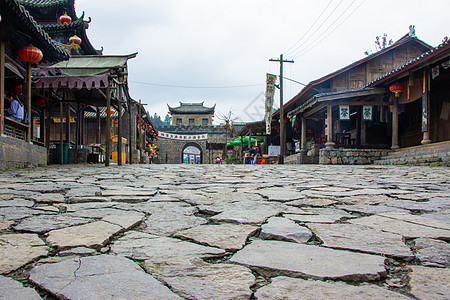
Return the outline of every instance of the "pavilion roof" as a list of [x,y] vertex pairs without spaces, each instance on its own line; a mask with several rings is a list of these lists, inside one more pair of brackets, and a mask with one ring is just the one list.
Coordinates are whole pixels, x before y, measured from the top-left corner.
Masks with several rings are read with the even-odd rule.
[[21,47],[31,43],[43,52],[43,62],[54,62],[64,60],[69,58],[69,54],[66,49],[54,41],[42,27],[35,20],[28,10],[16,0],[0,0],[0,3],[2,8],[1,25],[5,27],[11,37],[10,39],[16,47]]
[[186,103],[180,102],[180,105],[177,107],[170,107],[168,104],[169,111],[173,114],[214,114],[215,109],[215,105],[212,107],[206,107],[204,106],[204,102],[196,103]]

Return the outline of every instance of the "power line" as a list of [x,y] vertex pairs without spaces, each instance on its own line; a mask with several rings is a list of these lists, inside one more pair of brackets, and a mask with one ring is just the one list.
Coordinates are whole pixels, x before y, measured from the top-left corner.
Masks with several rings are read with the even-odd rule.
[[[326,34],[329,29],[348,11],[356,1],[357,0],[353,0],[347,7],[331,24],[318,36],[310,43],[302,49],[301,49],[297,52],[293,54],[291,54],[295,57],[297,57],[304,52],[319,39],[325,34]],[[336,27],[332,32],[337,28],[338,27]],[[348,17],[345,19],[346,20]]]
[[316,24],[332,2],[332,0],[329,1],[329,2],[323,10],[322,12],[315,21],[309,28],[301,37],[297,42],[286,51],[285,50],[285,54],[287,54],[305,37],[314,26]]
[[[297,58],[304,55],[310,51],[318,45],[329,36],[336,30],[351,16],[363,5],[366,0],[363,0],[345,19],[341,22],[330,32],[318,42],[315,45],[308,49],[306,48],[302,51],[297,54],[296,55],[295,57]],[[353,4],[356,0],[351,3]]]
[[310,39],[314,37],[314,36],[330,18],[335,12],[341,4],[342,4],[343,0],[340,0],[340,1],[337,6],[335,6],[333,10],[332,10],[321,24],[316,28],[314,32],[312,32],[306,40],[299,45],[293,50],[290,52],[294,52],[301,48],[303,45],[307,43]]
[[264,84],[258,84],[240,85],[220,86],[186,86],[180,85],[160,84],[144,82],[130,81],[128,82],[132,83],[146,85],[148,85],[160,87],[179,88],[192,89],[222,89],[243,88],[260,86],[264,86]]

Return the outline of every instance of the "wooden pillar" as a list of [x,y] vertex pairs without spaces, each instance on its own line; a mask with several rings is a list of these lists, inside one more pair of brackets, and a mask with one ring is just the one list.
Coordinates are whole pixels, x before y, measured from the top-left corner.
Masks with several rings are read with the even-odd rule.
[[307,128],[306,119],[307,118],[303,117],[301,119],[302,132],[301,130],[301,151],[302,155],[306,155],[307,151]]
[[1,118],[0,123],[0,136],[3,135],[4,131],[4,120],[5,108],[4,104],[5,84],[5,44],[3,40],[3,29],[0,29],[0,93],[1,97],[0,102],[0,114]]
[[325,143],[326,149],[332,150],[330,149],[334,149],[335,144],[333,141],[333,124],[332,109],[332,105],[328,105],[327,108],[327,127],[328,133],[327,138],[327,142],[326,145]]
[[139,111],[139,118],[137,126],[139,134],[139,150],[140,154],[139,161],[142,165],[143,162],[143,148],[142,150],[143,139],[141,123],[142,123],[142,111],[141,100],[139,100],[138,113]]
[[428,70],[425,70],[423,74],[423,84],[422,107],[422,125],[423,139],[421,142],[422,145],[430,144],[431,143],[429,131],[430,127],[429,125],[430,123],[430,113],[429,109],[430,109],[429,105],[430,101],[430,75]]
[[119,89],[118,112],[118,150],[118,165],[121,166],[122,164],[122,132],[121,128],[122,123],[121,116],[121,111],[122,103],[121,105],[123,95],[122,92],[122,87],[120,84],[116,87]]
[[71,137],[70,119],[71,113],[71,107],[69,103],[68,102],[65,104],[66,108],[66,125],[65,123],[66,129],[66,135],[65,139],[66,141],[69,145],[70,147]]
[[394,100],[394,104],[392,107],[392,144],[391,149],[395,150],[400,148],[399,145],[399,133],[398,114],[398,97],[394,97],[393,102]]
[[25,87],[23,93],[25,104],[29,118],[30,121],[28,125],[27,132],[27,136],[26,141],[29,142],[31,141],[32,129],[32,125],[31,104],[31,63],[26,63],[26,70]]
[[106,122],[106,145],[105,150],[106,148],[105,159],[105,166],[109,166],[110,165],[111,147],[111,116],[110,112],[111,108],[111,92],[110,83],[108,83],[106,94],[106,105],[107,103],[106,112],[106,117],[107,115]]
[[132,136],[132,114],[130,102],[128,102],[128,106],[129,124],[129,133],[128,137],[129,157],[129,163],[131,166],[132,162],[132,155],[133,151],[132,142],[133,141]]
[[100,109],[97,105],[96,112],[96,117],[97,127],[96,142],[97,144],[101,144],[101,117],[100,119],[101,114]]
[[40,125],[39,129],[40,133],[40,141],[43,143],[44,147],[45,147],[47,143],[46,130],[46,108],[43,108],[40,115]]
[[62,166],[63,162],[63,126],[63,101],[61,101],[60,104],[60,128],[59,126],[60,132],[60,163]]

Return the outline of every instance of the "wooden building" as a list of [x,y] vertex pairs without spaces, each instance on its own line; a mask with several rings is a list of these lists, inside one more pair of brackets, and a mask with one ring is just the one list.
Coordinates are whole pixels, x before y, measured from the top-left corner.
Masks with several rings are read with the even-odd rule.
[[215,105],[212,107],[205,107],[204,102],[198,103],[183,103],[181,101],[179,107],[170,107],[168,104],[169,113],[172,117],[172,126],[211,126],[214,118]]

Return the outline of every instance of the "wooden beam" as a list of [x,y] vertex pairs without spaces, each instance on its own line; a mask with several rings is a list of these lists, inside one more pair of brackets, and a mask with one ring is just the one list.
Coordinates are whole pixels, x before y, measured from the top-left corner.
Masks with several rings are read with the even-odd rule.
[[107,104],[106,113],[107,117],[106,121],[106,145],[105,162],[105,166],[109,166],[110,165],[111,145],[111,116],[110,112],[111,106],[111,88],[109,84],[108,85],[106,95],[106,100]]
[[5,107],[4,103],[5,85],[5,43],[3,40],[3,29],[0,29],[0,93],[1,97],[0,102],[0,113],[1,117],[0,124],[0,135],[3,135],[4,131],[4,121]]

